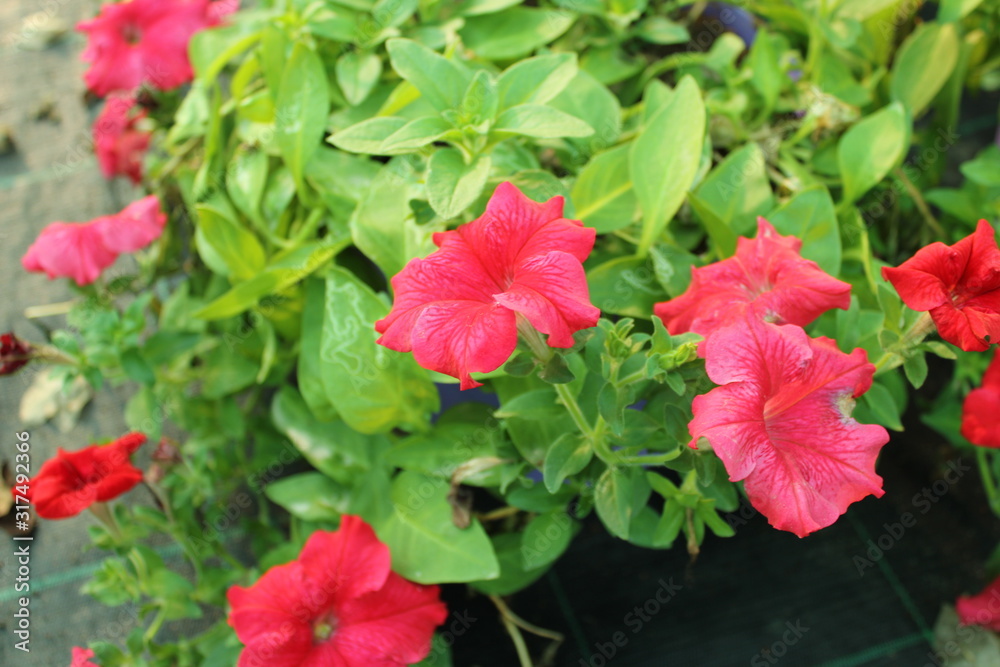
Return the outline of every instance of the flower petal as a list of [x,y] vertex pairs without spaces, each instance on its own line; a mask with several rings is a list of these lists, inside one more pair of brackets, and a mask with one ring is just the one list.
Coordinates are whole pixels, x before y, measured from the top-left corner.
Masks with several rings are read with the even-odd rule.
[[116,253],[133,252],[144,248],[162,235],[167,219],[160,206],[158,198],[154,195],[149,195],[128,205],[118,214],[97,219],[94,223],[106,247]]
[[590,303],[586,277],[582,265],[575,257],[558,250],[542,255],[534,256],[517,267],[512,285],[501,294],[493,295],[496,302],[512,310],[523,314],[538,331],[549,335],[548,344],[553,347],[569,348],[574,344],[573,333],[582,329],[596,326],[601,311]]
[[957,600],[955,605],[956,611],[962,625],[978,625],[989,629],[995,632],[1000,632],[1000,578],[996,578],[986,589],[974,596],[962,596]]
[[311,583],[310,597],[315,601],[314,606],[319,609],[327,609],[344,601],[353,599],[382,587],[390,573],[391,557],[388,547],[379,541],[373,529],[359,517],[344,515],[339,530],[334,532],[318,531],[312,534],[304,546],[299,558]]

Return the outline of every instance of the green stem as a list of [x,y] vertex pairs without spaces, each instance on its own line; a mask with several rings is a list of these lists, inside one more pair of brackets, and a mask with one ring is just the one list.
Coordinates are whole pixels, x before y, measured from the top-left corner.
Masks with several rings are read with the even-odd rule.
[[988,454],[984,448],[978,446],[975,448],[977,461],[983,483],[984,488],[987,494],[990,506],[994,513],[1000,515],[1000,500],[997,496],[997,490],[995,481],[993,476],[992,465]]
[[939,238],[946,238],[946,233],[934,216],[921,193],[914,183],[910,180],[901,167],[896,167],[893,172],[894,175],[904,187],[908,194],[915,204],[923,219]]
[[567,384],[556,384],[554,386],[561,402],[567,410],[577,427],[588,439],[593,440],[595,432],[593,427],[589,424],[583,412]]
[[292,246],[297,246],[308,240],[310,236],[314,235],[316,231],[319,227],[322,221],[322,217],[325,210],[323,207],[317,207],[311,211],[302,228],[296,234],[292,240]]
[[158,611],[153,621],[146,631],[143,636],[143,640],[144,646],[150,644],[162,625],[166,619],[164,608],[161,607]]

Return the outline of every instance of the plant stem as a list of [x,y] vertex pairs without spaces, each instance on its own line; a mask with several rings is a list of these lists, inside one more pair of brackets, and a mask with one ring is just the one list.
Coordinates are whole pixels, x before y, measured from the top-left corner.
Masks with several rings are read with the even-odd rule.
[[947,235],[944,230],[934,216],[922,195],[915,185],[906,175],[904,170],[900,167],[896,167],[893,171],[894,175],[904,187],[911,198],[917,207],[923,219],[939,238],[945,239]]
[[978,446],[975,448],[977,462],[991,509],[995,514],[1000,515],[1000,500],[997,496],[997,490],[995,481],[993,477],[992,464],[988,454],[984,448]]
[[565,638],[562,634],[555,631],[542,628],[525,620],[512,611],[504,601],[499,596],[491,595],[490,599],[498,609],[506,627],[518,649],[518,653],[521,664],[531,667],[532,662],[520,631],[522,629],[535,635],[552,641],[540,663],[542,665],[549,664],[559,646],[564,642]]
[[916,320],[897,342],[884,352],[882,356],[875,362],[876,374],[898,367],[902,362],[902,353],[921,342],[925,336],[933,330],[935,326],[930,314],[925,312]]

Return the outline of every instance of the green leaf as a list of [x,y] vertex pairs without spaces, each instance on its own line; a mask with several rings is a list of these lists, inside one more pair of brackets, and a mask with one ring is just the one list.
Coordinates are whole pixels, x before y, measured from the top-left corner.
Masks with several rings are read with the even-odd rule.
[[682,25],[669,20],[661,16],[650,16],[641,22],[636,29],[636,36],[643,40],[653,44],[666,45],[684,44],[690,41],[691,37],[686,28]]
[[572,53],[542,55],[522,60],[505,70],[496,82],[500,109],[505,109],[524,104],[544,104],[558,95],[577,74],[578,68],[576,55]]
[[900,412],[892,395],[886,387],[878,382],[874,382],[863,397],[864,403],[870,410],[877,423],[896,431],[902,431],[903,427],[900,418]]
[[544,484],[550,493],[555,493],[562,488],[563,482],[566,478],[583,470],[590,462],[593,456],[593,450],[589,443],[576,434],[566,433],[552,444],[545,456],[543,471]]
[[449,219],[456,217],[477,199],[485,186],[492,163],[488,155],[481,156],[471,165],[466,164],[461,152],[453,147],[436,151],[429,162],[427,181],[427,194],[430,205],[442,218]]
[[923,23],[904,41],[896,55],[890,87],[892,99],[899,101],[906,107],[912,117],[918,116],[930,103],[947,81],[958,61],[960,45],[954,24]]
[[654,115],[633,144],[630,155],[630,170],[635,190],[643,215],[643,227],[638,253],[644,256],[679,208],[694,180],[700,163],[705,130],[705,107],[697,84],[691,76],[685,76],[679,83],[668,104]]
[[273,502],[280,506],[299,519],[312,522],[336,522],[348,510],[350,499],[350,490],[318,472],[308,472],[291,476],[268,484],[264,494]]
[[382,60],[377,54],[357,51],[344,53],[337,61],[336,66],[337,80],[346,99],[352,106],[356,106],[366,99],[380,79],[382,72]]
[[582,137],[592,135],[594,130],[590,125],[576,117],[549,106],[536,104],[522,104],[508,109],[501,113],[492,128],[492,132],[543,138]]
[[305,302],[303,307],[300,346],[297,362],[297,383],[303,399],[315,417],[323,422],[337,418],[337,412],[327,397],[323,380],[324,373],[333,371],[325,368],[321,358],[320,351],[325,305],[325,281],[313,277],[305,282]]
[[427,423],[430,414],[439,409],[438,392],[426,373],[410,355],[392,351],[375,343],[377,336],[373,323],[386,314],[387,308],[369,287],[348,271],[333,267],[327,275],[326,306],[321,346],[321,358],[338,372],[324,377],[328,398],[348,425],[363,433],[382,433],[401,426],[410,430],[422,427]]
[[486,71],[480,70],[475,75],[464,95],[458,114],[470,124],[478,125],[486,121],[492,121],[497,114],[499,101],[496,83],[493,77]]
[[[773,208],[774,200],[765,169],[766,161],[762,151],[756,142],[752,142],[731,153],[711,172],[695,192],[700,205],[707,209],[737,235],[750,234],[756,227],[756,218]],[[720,255],[724,257],[731,255],[736,248],[726,245]],[[719,241],[713,238],[719,246]]]
[[447,481],[403,470],[393,481],[391,495],[394,508],[393,514],[376,528],[379,538],[390,548],[393,571],[412,581],[423,584],[451,582],[463,582],[494,579],[500,575],[500,567],[490,541],[478,520],[474,519],[468,529],[460,529],[453,523],[451,506],[447,500],[449,486]]
[[513,7],[506,10],[486,15],[468,17],[459,32],[465,45],[475,52],[476,57],[488,60],[511,60],[523,57],[560,36],[573,24],[575,16],[570,12],[546,10],[526,7]]
[[614,146],[621,133],[621,106],[615,94],[588,72],[580,70],[560,93],[550,101],[549,105],[584,121],[595,131],[584,140],[570,141],[583,153],[589,155]]
[[344,421],[337,420],[322,422],[315,418],[299,393],[289,386],[284,386],[275,396],[271,405],[271,417],[277,430],[288,438],[299,452],[319,471],[334,479],[349,484],[359,471],[368,470],[389,444],[382,436],[371,437],[363,435],[351,429]]
[[329,143],[343,150],[355,153],[373,155],[390,155],[396,152],[405,152],[406,149],[396,149],[384,147],[388,139],[411,123],[404,118],[398,117],[374,117],[338,131],[328,139]]
[[610,533],[622,539],[629,539],[630,525],[633,517],[645,504],[649,494],[650,488],[643,471],[632,468],[607,468],[595,484],[595,508],[599,517]]
[[199,254],[214,272],[230,277],[234,282],[247,280],[258,274],[263,268],[266,262],[264,250],[253,233],[232,220],[219,209],[207,204],[199,204],[197,208],[198,222],[195,239]]
[[470,586],[477,591],[487,595],[509,595],[526,587],[538,579],[548,570],[548,566],[531,569],[525,567],[522,551],[523,533],[499,533],[492,537],[492,543],[500,568],[500,576],[491,580],[471,582]]
[[840,271],[842,251],[840,233],[834,205],[828,190],[823,185],[817,185],[796,193],[793,197],[765,216],[780,234],[794,236],[802,240],[803,244],[801,253],[803,257],[815,261],[824,271],[836,277]]
[[411,40],[400,38],[395,38],[388,41],[386,45],[393,68],[400,76],[414,85],[424,98],[439,111],[457,108],[461,102],[472,76],[464,67]]
[[598,154],[588,162],[574,183],[571,195],[576,217],[582,220],[586,226],[595,228],[600,233],[606,233],[627,227],[635,220],[638,204],[630,176],[629,165],[630,144],[624,144],[610,150]]
[[454,131],[454,127],[449,123],[439,116],[426,116],[409,122],[384,139],[379,150],[378,154],[388,155],[417,149],[440,139],[447,133]]
[[297,42],[285,68],[276,102],[275,138],[278,146],[300,192],[304,192],[305,184],[303,178],[305,166],[320,145],[325,132],[330,103],[326,71],[320,57],[303,41]]
[[843,135],[838,146],[838,162],[844,186],[843,200],[852,204],[884,178],[903,158],[907,148],[909,127],[905,111],[901,103],[895,102],[855,124]]
[[263,225],[263,219],[260,213],[260,204],[266,182],[268,171],[268,154],[262,150],[239,146],[234,153],[233,158],[226,172],[226,188],[230,199],[240,212],[259,225]]
[[937,19],[938,23],[946,23],[958,21],[965,17],[981,4],[984,0],[942,0],[939,4],[939,9]]
[[592,303],[602,311],[646,319],[651,317],[654,304],[670,299],[657,280],[654,272],[647,259],[636,257],[618,257],[595,267],[587,272],[587,277]]
[[995,145],[991,145],[977,154],[975,158],[961,164],[960,170],[965,177],[979,185],[992,188],[1000,186],[1000,149]]
[[757,32],[747,60],[747,65],[752,73],[751,84],[760,94],[764,101],[764,108],[761,113],[769,113],[774,109],[780,93],[788,77],[781,67],[781,40],[768,30],[762,29]]
[[536,516],[526,527],[522,539],[521,552],[525,569],[530,570],[540,568],[555,562],[563,553],[569,545],[579,526],[565,511],[558,510]]
[[915,389],[919,389],[926,380],[928,373],[928,367],[924,353],[922,351],[918,351],[904,359],[903,367],[907,378]]
[[438,231],[430,225],[417,225],[410,201],[417,199],[426,199],[426,194],[420,176],[409,162],[400,157],[385,164],[375,177],[367,191],[361,193],[362,197],[350,221],[351,232],[355,245],[381,269],[386,276],[395,276],[412,257],[425,256],[435,249],[432,239],[433,232]]

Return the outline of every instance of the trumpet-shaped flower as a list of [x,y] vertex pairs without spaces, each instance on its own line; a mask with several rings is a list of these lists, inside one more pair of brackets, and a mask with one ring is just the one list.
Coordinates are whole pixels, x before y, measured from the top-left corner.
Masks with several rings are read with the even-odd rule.
[[141,181],[143,156],[148,148],[151,136],[150,132],[138,129],[138,123],[147,116],[145,110],[137,109],[134,95],[112,95],[107,100],[93,127],[95,150],[103,175],[109,179],[119,175],[127,176],[132,182],[137,184]]
[[825,338],[810,339],[799,326],[769,324],[749,315],[743,321],[721,329],[706,340],[706,370],[711,380],[720,386],[693,401],[694,418],[689,426],[693,445],[705,437],[724,464],[732,482],[743,480],[751,504],[765,515],[774,527],[803,536],[831,524],[854,502],[870,494],[882,496],[881,479],[874,471],[877,454],[889,437],[882,426],[860,424],[850,417],[856,399],[869,389],[875,369],[861,348],[848,355],[839,351],[833,341]]
[[427,257],[413,259],[391,280],[396,296],[391,312],[376,324],[379,344],[401,352],[411,351],[421,366],[460,378],[462,390],[480,385],[469,373],[493,371],[506,361],[516,347],[519,316],[546,335],[551,347],[571,347],[575,332],[595,325],[601,312],[591,304],[582,263],[593,248],[596,232],[577,221],[563,218],[563,199],[557,196],[544,203],[533,202],[509,182],[499,185],[481,217],[452,231],[433,235],[439,249]]
[[883,276],[894,286],[904,303],[913,310],[929,312],[942,338],[967,351],[984,351],[993,343],[1000,341],[1000,254],[992,225],[980,219],[975,232],[951,246],[936,242],[922,248],[910,259],[895,268],[887,267],[882,269]]
[[401,667],[419,662],[429,654],[434,629],[446,619],[448,609],[440,602],[438,586],[422,586],[405,580],[390,570],[390,552],[367,523],[355,516],[344,516],[338,531],[317,531],[310,536],[297,560],[271,568],[251,587],[232,586],[227,595],[232,610],[228,620],[245,646],[237,664],[241,667],[264,665],[272,667]]
[[87,34],[88,45],[80,58],[92,64],[84,76],[87,85],[96,95],[103,96],[115,91],[129,92],[146,83],[157,89],[170,90],[191,80],[193,73],[188,55],[188,44],[193,34],[218,23],[230,5],[215,6],[207,0],[131,0],[126,2],[105,4],[96,18],[78,24],[77,29]]
[[149,195],[129,205],[118,214],[100,217],[87,223],[54,222],[44,229],[22,258],[22,266],[29,271],[46,273],[50,278],[69,277],[81,286],[91,283],[98,278],[102,271],[115,262],[119,254],[138,250],[147,246],[161,235],[167,219],[155,195]]
[[971,391],[967,396],[963,404],[961,431],[962,435],[975,445],[998,448],[1000,444],[1000,420],[996,419],[1000,411],[1000,348],[997,348],[992,361],[983,378],[982,386]]
[[692,331],[706,336],[727,324],[741,320],[748,311],[772,322],[805,326],[827,310],[834,308],[848,309],[850,302],[850,285],[834,278],[821,270],[815,262],[802,258],[799,252],[802,242],[795,237],[779,235],[764,218],[758,218],[758,236],[753,239],[740,238],[733,257],[699,268],[692,268],[692,280],[687,290],[676,298],[656,305],[653,312],[662,319],[671,335]]
[[108,501],[130,490],[142,480],[142,472],[131,463],[130,457],[146,440],[145,434],[130,433],[106,445],[92,445],[72,453],[58,448],[56,456],[42,464],[38,474],[28,482],[28,498],[40,517],[48,519],[61,519],[77,515],[94,503]]

